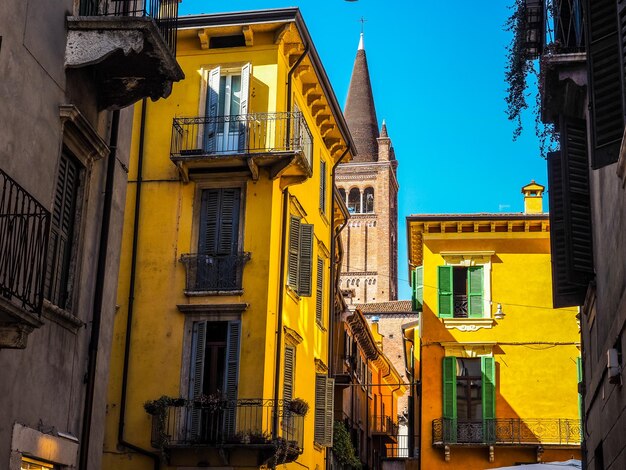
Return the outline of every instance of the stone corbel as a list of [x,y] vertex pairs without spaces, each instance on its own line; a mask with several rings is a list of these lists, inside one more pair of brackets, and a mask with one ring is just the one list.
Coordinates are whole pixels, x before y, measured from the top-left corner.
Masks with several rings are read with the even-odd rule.
[[330,120],[331,116],[328,114],[319,114],[316,118],[316,124],[319,126]]
[[201,29],[197,34],[200,42],[200,46],[202,50],[208,50],[209,46],[209,36],[206,29]]
[[446,445],[445,447],[444,445],[444,461],[446,462],[450,462],[451,454],[450,446]]
[[326,137],[327,134],[335,128],[334,124],[328,123],[324,123],[324,124],[320,126],[320,132],[322,136],[322,137]]
[[307,97],[307,102],[308,106],[311,106],[316,102],[322,99],[322,95],[318,93],[310,93]]
[[294,77],[299,80],[301,76],[306,73],[310,70],[310,65],[300,64],[296,69],[294,73]]
[[488,459],[490,463],[493,463],[495,460],[495,450],[494,446],[489,446],[489,454]]
[[253,30],[251,26],[247,25],[244,25],[242,29],[242,33],[245,39],[245,43],[247,47],[253,46]]
[[313,116],[314,117],[315,117],[326,108],[326,106],[322,104],[316,104],[311,107],[311,112]]

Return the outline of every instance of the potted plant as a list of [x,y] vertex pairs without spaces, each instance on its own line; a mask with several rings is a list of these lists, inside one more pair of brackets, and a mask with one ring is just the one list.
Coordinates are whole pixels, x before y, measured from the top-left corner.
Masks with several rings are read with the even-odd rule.
[[287,407],[288,411],[300,416],[306,416],[309,410],[309,404],[304,400],[299,398],[295,398],[288,402]]

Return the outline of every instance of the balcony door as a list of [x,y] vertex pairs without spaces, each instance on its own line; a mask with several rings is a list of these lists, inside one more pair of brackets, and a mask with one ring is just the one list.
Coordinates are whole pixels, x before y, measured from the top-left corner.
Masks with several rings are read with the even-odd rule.
[[233,69],[224,70],[220,67],[213,68],[209,73],[206,100],[206,119],[204,141],[204,148],[207,153],[226,154],[243,152],[246,148],[248,103],[249,86],[251,65],[246,63],[241,69],[231,70]]

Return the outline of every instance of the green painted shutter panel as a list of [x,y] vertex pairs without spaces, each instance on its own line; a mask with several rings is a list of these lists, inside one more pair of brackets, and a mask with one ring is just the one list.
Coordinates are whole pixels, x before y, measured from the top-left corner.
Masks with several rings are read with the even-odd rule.
[[313,230],[314,226],[311,224],[301,224],[300,227],[299,262],[298,285],[298,294],[302,296],[312,296],[312,272],[313,264],[312,260],[313,256]]
[[444,318],[452,318],[454,314],[453,291],[453,266],[438,266],[438,288],[439,310],[439,317]]
[[484,270],[483,266],[468,267],[468,289],[469,317],[474,318],[480,318],[483,316],[484,302],[483,292],[484,288]]
[[423,266],[417,266],[412,272],[412,295],[413,305],[412,307],[414,311],[423,311],[423,288],[424,290],[423,281]]
[[319,444],[323,444],[325,440],[326,418],[326,401],[327,377],[323,375],[316,375],[315,388],[315,406],[314,429],[314,441]]
[[239,368],[238,366],[240,353],[241,321],[229,321],[228,325],[226,355],[226,366],[224,382],[224,396],[228,401],[228,405],[224,418],[224,431],[227,436],[233,436],[236,432],[236,405],[239,374]]
[[285,347],[284,370],[283,402],[286,406],[293,398],[293,388],[295,360],[295,348],[288,346]]
[[576,360],[577,368],[577,376],[578,398],[578,408],[579,418],[582,418],[583,414],[583,397],[582,393],[583,387],[583,381],[582,358],[578,357]]
[[483,437],[486,442],[495,442],[495,425],[496,393],[495,380],[496,376],[495,359],[492,357],[481,357],[482,387],[482,401],[483,427]]
[[443,395],[442,399],[443,409],[443,432],[445,441],[453,443],[457,441],[457,398],[456,387],[457,361],[456,357],[444,357],[442,361],[443,371]]
[[328,447],[332,447],[333,441],[333,433],[334,411],[334,386],[335,382],[334,378],[327,378],[326,385],[326,403],[325,426],[325,430],[324,445]]
[[616,0],[595,0],[587,2],[587,33],[588,45],[587,50],[588,78],[590,101],[590,124],[591,146],[593,150],[592,161],[593,168],[597,169],[617,161],[624,128],[622,96],[622,82],[623,72],[620,68],[620,50]]
[[316,296],[316,320],[319,324],[323,326],[323,315],[324,293],[324,260],[318,257],[317,262],[317,273]]
[[292,289],[297,290],[298,286],[299,258],[300,234],[300,219],[294,216],[290,217],[288,256],[288,284]]
[[[207,321],[194,322],[193,326],[192,335],[191,366],[189,393],[189,399],[194,400],[198,399],[202,395],[203,389],[204,368],[206,339]],[[201,409],[193,407],[190,416],[190,421],[189,425],[192,439],[199,437],[202,414]]]
[[325,215],[326,211],[326,162],[322,160],[320,162],[320,209]]
[[221,69],[220,67],[216,67],[209,72],[207,91],[205,115],[208,120],[204,130],[204,150],[208,153],[214,153],[216,149],[216,136],[218,109],[220,85]]

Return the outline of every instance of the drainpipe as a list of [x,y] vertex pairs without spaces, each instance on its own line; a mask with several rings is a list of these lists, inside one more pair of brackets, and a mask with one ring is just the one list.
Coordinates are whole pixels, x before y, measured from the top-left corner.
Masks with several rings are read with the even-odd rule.
[[403,329],[403,340],[411,344],[411,372],[410,370],[411,377],[409,401],[409,414],[408,433],[409,457],[414,457],[414,430],[415,426],[414,411],[415,388],[414,365],[415,361],[414,354],[415,353],[414,349],[415,347],[414,340],[407,338]]
[[[274,394],[274,403],[272,433],[273,440],[278,440],[279,416],[279,395],[282,335],[283,323],[283,305],[286,251],[287,224],[289,205],[289,194],[288,187],[283,189],[283,202],[282,227],[281,231],[282,235],[281,251],[280,256],[279,289],[277,317],[275,367]],[[305,58],[309,51],[309,44],[307,43],[303,52],[288,72],[287,77],[287,111],[291,110],[292,98],[292,77],[295,70]],[[290,119],[287,119],[287,139],[290,134]]]
[[123,366],[122,387],[120,405],[120,414],[118,426],[118,445],[128,448],[128,449],[152,459],[154,470],[159,470],[160,466],[160,460],[158,455],[135,445],[125,440],[124,434],[129,367],[131,342],[131,334],[133,314],[136,273],[138,240],[139,230],[139,220],[141,200],[142,172],[143,166],[145,131],[147,99],[143,98],[142,103],[137,170],[137,182],[135,198],[131,263],[127,319],[125,341],[125,345]]
[[112,205],[112,200],[117,150],[120,110],[115,110],[112,115],[111,130],[109,141],[110,151],[107,164],[101,229],[97,262],[90,341],[88,351],[87,383],[81,437],[81,442],[78,469],[88,469],[90,439],[96,378],[98,351],[104,296],[104,285],[107,266],[107,256]]

